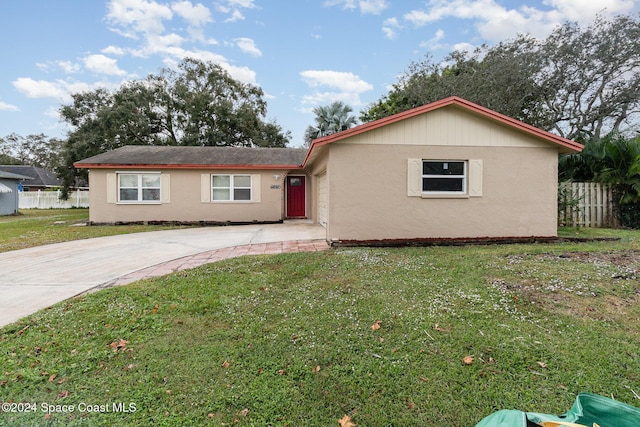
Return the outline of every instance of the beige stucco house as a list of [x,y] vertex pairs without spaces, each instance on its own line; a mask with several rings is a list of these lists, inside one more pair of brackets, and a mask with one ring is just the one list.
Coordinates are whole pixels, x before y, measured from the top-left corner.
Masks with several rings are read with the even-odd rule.
[[164,221],[216,223],[278,222],[290,218],[307,218],[324,227],[329,242],[394,242],[439,239],[462,239],[552,237],[556,235],[557,217],[557,163],[559,154],[582,151],[582,145],[528,125],[457,97],[452,97],[315,140],[309,149],[263,148],[127,146],[77,162],[76,167],[90,169],[90,220],[95,223],[119,223]]

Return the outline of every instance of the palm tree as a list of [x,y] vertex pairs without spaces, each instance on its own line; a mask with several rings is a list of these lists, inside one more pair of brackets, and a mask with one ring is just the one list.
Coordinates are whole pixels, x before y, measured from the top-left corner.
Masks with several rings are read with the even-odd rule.
[[340,101],[336,101],[328,105],[314,108],[313,111],[316,115],[315,120],[315,126],[310,126],[306,129],[304,138],[307,146],[315,139],[320,137],[325,136],[338,132],[346,130],[357,124],[357,118],[353,115],[349,114],[354,110],[349,106]]

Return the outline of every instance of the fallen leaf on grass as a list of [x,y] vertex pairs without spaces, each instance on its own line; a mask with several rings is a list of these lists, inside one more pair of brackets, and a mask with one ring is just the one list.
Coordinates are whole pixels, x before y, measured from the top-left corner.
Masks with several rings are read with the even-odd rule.
[[435,330],[439,332],[447,332],[447,330],[441,327],[437,324],[435,324],[431,327]]
[[231,365],[230,364],[229,362],[225,360],[222,365],[223,368],[227,368]]
[[129,342],[123,339],[119,339],[115,341],[108,345],[116,352],[120,350],[123,352]]
[[315,373],[319,372],[321,369],[320,365],[316,366],[316,367],[312,369],[312,372]]
[[241,416],[246,417],[248,415],[249,411],[249,409],[247,408],[243,409],[239,414]]
[[465,356],[463,359],[463,364],[467,365],[471,365],[474,361],[474,357],[470,356]]
[[371,327],[372,330],[375,331],[379,330],[381,327],[380,323],[382,322],[379,320],[377,320]]
[[152,314],[156,314],[157,313],[159,309],[159,305],[157,304],[155,304],[151,311]]
[[547,368],[547,364],[541,361],[538,361],[537,364],[542,368]]
[[350,417],[348,415],[344,415],[341,419],[338,420],[338,424],[342,427],[354,427],[357,425],[356,424],[352,422]]

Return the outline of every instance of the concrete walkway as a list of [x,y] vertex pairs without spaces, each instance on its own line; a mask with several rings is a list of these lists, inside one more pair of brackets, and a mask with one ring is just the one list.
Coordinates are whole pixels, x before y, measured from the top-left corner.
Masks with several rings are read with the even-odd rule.
[[325,240],[325,230],[316,224],[294,223],[195,228],[137,233],[74,241],[0,253],[0,327],[13,322],[36,311],[77,295],[96,289],[129,283],[142,278],[158,276],[231,257],[254,254],[325,250],[328,246]]

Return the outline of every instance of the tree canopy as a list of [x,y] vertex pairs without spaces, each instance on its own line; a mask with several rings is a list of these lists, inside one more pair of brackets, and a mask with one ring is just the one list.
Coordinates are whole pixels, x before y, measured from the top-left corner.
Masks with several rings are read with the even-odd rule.
[[557,28],[543,41],[524,34],[492,47],[483,46],[472,52],[452,52],[441,62],[436,62],[429,55],[422,61],[412,63],[390,92],[361,113],[360,118],[364,122],[378,119],[450,96],[459,96],[535,126],[578,141],[598,139],[610,133],[630,133],[637,128],[640,112],[640,36],[640,16],[619,16],[609,19],[600,16],[585,29],[574,23],[567,23]]
[[316,114],[315,121],[315,126],[309,125],[305,131],[305,145],[309,146],[312,141],[317,138],[328,135],[348,129],[357,123],[357,118],[351,114],[354,110],[349,106],[340,101],[336,101],[328,105],[316,107],[312,110]]
[[51,171],[55,170],[59,163],[60,150],[62,145],[62,141],[55,138],[50,138],[42,134],[35,134],[23,136],[13,133],[4,137],[0,137],[0,164],[37,166]]
[[72,94],[73,103],[60,107],[61,118],[73,127],[63,148],[63,165],[57,170],[68,189],[77,175],[83,173],[72,167],[75,161],[126,145],[176,145],[285,147],[291,137],[277,123],[265,121],[267,106],[262,88],[234,80],[220,65],[187,58],[182,61],[176,69],[164,69],[157,75],[150,75],[144,80],[127,82],[114,92],[104,89]]

